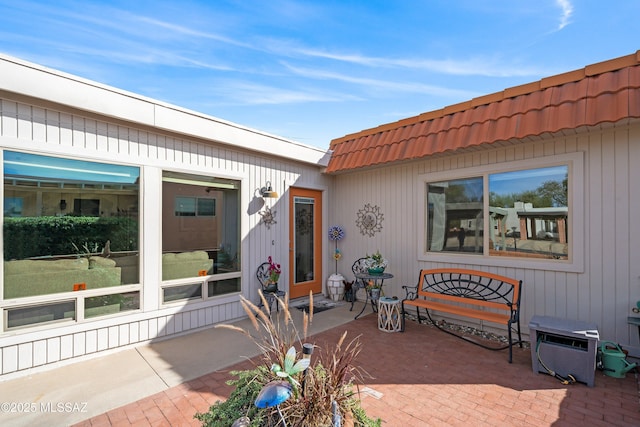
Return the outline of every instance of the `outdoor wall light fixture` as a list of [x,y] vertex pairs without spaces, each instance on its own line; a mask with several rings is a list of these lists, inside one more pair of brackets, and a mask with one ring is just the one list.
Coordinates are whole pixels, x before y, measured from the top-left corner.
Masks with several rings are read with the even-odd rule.
[[[267,181],[264,187],[260,188],[256,188],[254,195],[254,199],[258,204],[258,210],[264,207],[264,211],[259,211],[258,214],[262,217],[261,221],[269,228],[278,222],[275,219],[276,211],[271,209],[267,204],[266,199],[274,199],[278,197],[278,193],[272,189],[271,181]],[[260,197],[255,196],[255,192],[259,193]]]
[[278,193],[272,189],[271,181],[267,181],[265,186],[261,188],[260,188],[259,192],[260,194],[263,198],[276,198],[278,197]]
[[67,204],[65,199],[61,199],[59,203],[60,210],[65,211],[67,207]]

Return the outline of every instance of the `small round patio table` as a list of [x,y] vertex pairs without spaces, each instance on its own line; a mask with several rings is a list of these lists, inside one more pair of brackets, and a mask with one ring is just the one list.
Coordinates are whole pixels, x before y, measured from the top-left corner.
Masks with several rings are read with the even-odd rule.
[[371,300],[372,311],[377,313],[377,308],[378,298],[373,298],[370,291],[365,285],[371,281],[374,282],[380,290],[380,294],[383,295],[382,288],[383,288],[384,280],[393,278],[394,276],[389,273],[374,274],[364,273],[356,273],[355,276],[358,280],[354,283],[353,292],[353,299],[351,309],[352,309],[356,299],[356,294],[358,289],[365,289],[365,302],[359,314],[353,319],[358,319],[363,313],[369,302]]

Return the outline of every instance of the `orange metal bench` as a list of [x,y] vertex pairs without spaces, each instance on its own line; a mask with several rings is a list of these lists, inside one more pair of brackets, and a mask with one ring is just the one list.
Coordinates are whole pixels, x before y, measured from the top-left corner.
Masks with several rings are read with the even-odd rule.
[[[403,286],[407,295],[402,301],[402,330],[404,332],[406,307],[411,306],[415,307],[418,320],[421,324],[420,308],[424,308],[429,319],[434,325],[443,331],[488,349],[495,350],[509,349],[509,363],[512,363],[512,346],[516,343],[522,346],[519,316],[520,306],[520,297],[522,281],[482,271],[461,269],[444,269],[424,269],[420,271],[418,286]],[[507,326],[508,332],[508,346],[496,348],[484,345],[442,328],[432,319],[429,310],[448,313],[473,318]],[[518,341],[512,341],[512,331],[515,327],[518,335]]]

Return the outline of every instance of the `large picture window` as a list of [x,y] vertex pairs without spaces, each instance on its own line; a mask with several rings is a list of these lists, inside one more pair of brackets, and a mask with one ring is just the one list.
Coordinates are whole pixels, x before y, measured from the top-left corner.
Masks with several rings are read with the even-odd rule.
[[582,181],[582,155],[577,153],[532,161],[522,161],[501,165],[490,165],[465,170],[466,176],[460,176],[460,171],[451,171],[422,177],[424,184],[425,217],[421,259],[444,261],[478,263],[467,256],[483,257],[484,264],[508,265],[509,260],[545,262],[559,266],[559,270],[573,271],[582,269],[582,236],[574,231],[583,225],[582,211],[583,199],[576,196]]
[[[239,247],[240,237],[240,181],[167,171],[163,173],[162,197],[163,201],[162,218],[162,281],[174,281],[163,288],[163,303],[209,297],[240,290],[239,280],[230,280],[230,275],[239,277],[240,255]],[[194,285],[193,278],[198,278],[203,288],[194,291],[200,285]]]
[[91,289],[137,283],[137,273],[128,275],[124,280],[117,260],[119,256],[137,252],[138,246],[139,168],[5,151],[4,156],[4,207],[10,206],[14,215],[5,216],[3,221],[4,265],[4,299],[26,297],[73,291],[75,283],[84,283],[86,289]]
[[[8,151],[3,151],[4,200],[3,235],[4,259],[2,297],[7,300],[74,292],[79,290],[94,291],[90,294],[97,298],[95,290],[106,289],[113,293],[113,287],[139,283],[138,239],[139,221],[139,168],[135,167]],[[74,309],[55,303],[24,306],[9,310],[7,327],[22,326],[71,318],[76,319]],[[127,310],[140,308],[137,303],[126,305]],[[114,305],[113,311],[118,312],[122,307]]]

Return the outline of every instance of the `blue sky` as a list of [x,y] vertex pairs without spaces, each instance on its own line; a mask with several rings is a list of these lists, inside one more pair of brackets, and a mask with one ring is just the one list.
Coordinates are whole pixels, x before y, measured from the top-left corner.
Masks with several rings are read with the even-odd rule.
[[328,149],[331,139],[560,73],[632,53],[640,49],[640,32],[636,29],[640,8],[639,0],[365,0],[359,1],[337,0],[297,1],[293,0],[73,1],[0,0],[0,52],[9,55],[310,145]]
[[557,166],[555,167],[541,168],[525,170],[521,170],[494,174],[489,174],[489,191],[501,195],[507,195],[529,191],[534,191],[544,183],[548,181],[555,181],[561,184],[564,179],[567,178],[568,166]]

